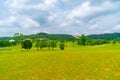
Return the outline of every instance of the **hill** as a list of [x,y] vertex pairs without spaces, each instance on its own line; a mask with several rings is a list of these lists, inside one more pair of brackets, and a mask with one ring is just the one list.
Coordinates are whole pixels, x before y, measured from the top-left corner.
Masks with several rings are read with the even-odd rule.
[[[37,39],[38,38],[44,38],[52,40],[67,40],[71,41],[77,39],[73,36],[68,34],[54,34],[40,33],[36,33],[38,34],[25,35],[24,34],[25,38]],[[9,40],[13,38],[14,37],[0,37],[0,40]]]
[[38,34],[26,35],[25,36],[30,38],[33,39],[40,38],[44,38],[52,40],[70,40],[71,41],[77,39],[71,35],[65,34],[54,34],[40,33],[36,33]]
[[[40,33],[36,33],[38,34],[24,35],[26,39],[27,38],[35,39],[38,38],[44,38],[52,40],[69,40],[70,41],[75,40],[79,38],[79,36],[76,37],[68,34],[54,34]],[[90,39],[99,39],[112,40],[120,40],[120,33],[106,33],[104,34],[97,34],[87,35],[86,37]],[[9,40],[13,38],[14,37],[0,37],[0,40]]]
[[99,39],[112,40],[119,40],[120,38],[120,33],[108,33],[104,34],[98,34],[88,35],[87,37],[91,39]]

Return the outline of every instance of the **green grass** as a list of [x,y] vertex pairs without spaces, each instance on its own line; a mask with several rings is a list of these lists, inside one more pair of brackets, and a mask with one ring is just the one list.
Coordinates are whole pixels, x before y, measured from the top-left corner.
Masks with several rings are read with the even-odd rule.
[[20,46],[8,48],[1,50],[0,51],[0,80],[119,80],[120,78],[120,44],[115,44],[117,45],[108,44],[110,45],[91,46],[87,46],[83,47],[84,46],[66,47],[67,48],[63,51],[57,49],[53,51],[48,51],[42,50],[44,51],[38,51],[35,49],[29,50],[31,51],[23,50],[20,47]]

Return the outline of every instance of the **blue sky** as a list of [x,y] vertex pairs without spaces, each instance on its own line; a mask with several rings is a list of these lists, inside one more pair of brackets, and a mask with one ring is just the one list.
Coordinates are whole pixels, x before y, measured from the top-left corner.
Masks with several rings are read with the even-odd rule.
[[119,32],[120,30],[120,0],[0,0],[0,36],[12,36],[14,33],[19,32],[25,34],[31,34],[41,32],[63,34],[69,34],[76,35],[87,34],[85,35],[92,34],[97,34],[106,33]]

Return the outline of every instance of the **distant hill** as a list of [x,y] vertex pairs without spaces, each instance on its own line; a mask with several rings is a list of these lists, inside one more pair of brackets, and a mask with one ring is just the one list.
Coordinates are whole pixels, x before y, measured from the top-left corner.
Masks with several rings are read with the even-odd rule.
[[[38,34],[25,35],[24,34],[25,38],[37,39],[38,38],[46,38],[52,40],[67,40],[71,41],[76,39],[74,36],[66,34],[54,34],[40,33],[36,33]],[[13,38],[14,37],[0,37],[0,40],[9,40]]]
[[38,34],[26,35],[26,37],[32,38],[30,39],[42,38],[46,38],[52,40],[71,40],[69,41],[77,39],[74,37],[74,36],[66,34],[54,34],[40,33],[36,33]]
[[[25,35],[25,38],[37,39],[38,38],[46,38],[52,40],[69,40],[70,41],[75,40],[79,38],[79,36],[74,36],[67,34],[54,34],[40,33],[36,33],[38,34]],[[120,40],[120,33],[107,33],[105,34],[98,34],[88,35],[87,38],[92,39],[99,39],[112,40],[117,39],[115,40]],[[14,37],[0,37],[0,40],[9,40],[13,38]]]
[[87,38],[94,39],[99,39],[112,40],[117,39],[115,40],[120,40],[120,33],[107,33],[105,34],[98,34],[88,35]]
[[8,40],[12,39],[12,37],[0,37],[0,40]]

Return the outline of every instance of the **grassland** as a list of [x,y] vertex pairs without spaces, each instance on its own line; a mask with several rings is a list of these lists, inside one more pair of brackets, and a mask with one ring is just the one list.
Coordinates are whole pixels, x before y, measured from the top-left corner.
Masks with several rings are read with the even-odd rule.
[[0,80],[120,80],[120,44],[112,45],[114,44],[109,44],[107,45],[93,46],[89,46],[81,47],[83,46],[68,47],[63,51],[56,49],[53,51],[44,51],[46,50],[38,51],[33,48],[31,51],[23,50],[18,46],[19,47],[12,47],[4,49],[0,49]]

